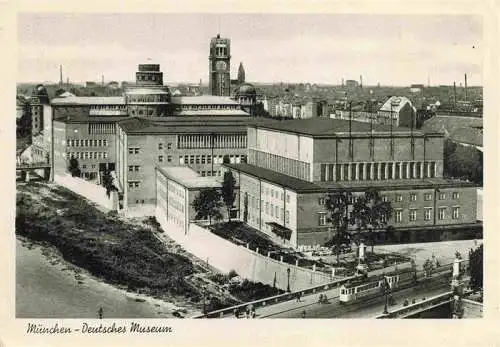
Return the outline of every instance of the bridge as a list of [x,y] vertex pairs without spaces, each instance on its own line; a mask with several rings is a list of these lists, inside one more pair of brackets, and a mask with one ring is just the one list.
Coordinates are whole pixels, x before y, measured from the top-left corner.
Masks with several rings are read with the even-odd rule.
[[46,162],[28,163],[24,163],[16,162],[16,172],[21,172],[21,179],[24,181],[29,182],[31,178],[29,174],[36,170],[43,170],[43,177],[45,180],[52,181],[53,177],[52,166],[50,162]]

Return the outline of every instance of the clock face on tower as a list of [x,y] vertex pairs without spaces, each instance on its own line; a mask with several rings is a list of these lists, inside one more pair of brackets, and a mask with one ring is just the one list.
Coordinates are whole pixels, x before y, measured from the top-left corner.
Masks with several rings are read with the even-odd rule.
[[216,70],[220,72],[226,71],[227,66],[226,62],[222,61],[217,61],[216,64]]

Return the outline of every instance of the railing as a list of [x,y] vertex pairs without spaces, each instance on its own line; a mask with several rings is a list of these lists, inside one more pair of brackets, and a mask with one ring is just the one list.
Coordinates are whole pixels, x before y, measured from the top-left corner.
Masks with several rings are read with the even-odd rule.
[[379,316],[375,317],[376,319],[399,318],[404,318],[416,314],[420,312],[434,308],[450,302],[453,298],[453,293],[452,291],[437,295],[427,300],[413,304],[408,305],[396,310],[390,312],[386,314],[382,314]]
[[40,162],[40,163],[18,164],[16,164],[16,169],[22,169],[39,168],[50,168],[52,164],[44,162]]
[[222,318],[228,314],[233,314],[234,310],[246,309],[247,306],[251,305],[255,308],[271,305],[295,299],[299,294],[303,295],[307,295],[321,292],[339,287],[343,284],[350,280],[357,278],[359,276],[353,276],[345,278],[333,282],[316,286],[293,292],[281,294],[278,295],[257,300],[218,310],[197,316],[191,317],[195,319],[202,318]]

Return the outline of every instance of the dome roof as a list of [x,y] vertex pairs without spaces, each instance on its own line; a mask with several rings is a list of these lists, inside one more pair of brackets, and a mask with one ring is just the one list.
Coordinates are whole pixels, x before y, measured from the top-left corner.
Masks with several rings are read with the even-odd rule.
[[47,96],[48,94],[46,89],[42,84],[38,84],[33,90],[32,95],[34,95]]
[[243,83],[238,87],[236,91],[236,95],[241,96],[255,96],[256,94],[256,90],[254,86],[252,84],[248,83]]

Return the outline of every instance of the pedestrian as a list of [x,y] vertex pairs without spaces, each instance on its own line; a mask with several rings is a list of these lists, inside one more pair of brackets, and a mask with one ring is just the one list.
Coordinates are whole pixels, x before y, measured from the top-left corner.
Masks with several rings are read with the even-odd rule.
[[103,308],[101,307],[99,307],[98,314],[99,319],[102,319],[103,317]]
[[306,317],[306,312],[304,309],[301,314],[303,319],[304,318]]
[[239,318],[239,314],[237,309],[234,309],[233,311],[235,318]]
[[409,304],[408,300],[406,298],[403,304],[404,306],[408,306]]
[[299,302],[301,302],[300,297],[300,293],[297,293],[296,297],[296,301]]
[[252,312],[252,318],[255,318],[256,317],[256,313],[254,309]]
[[415,298],[412,299],[412,304],[415,304],[416,302]]
[[319,297],[319,303],[323,303],[323,294],[320,294]]

